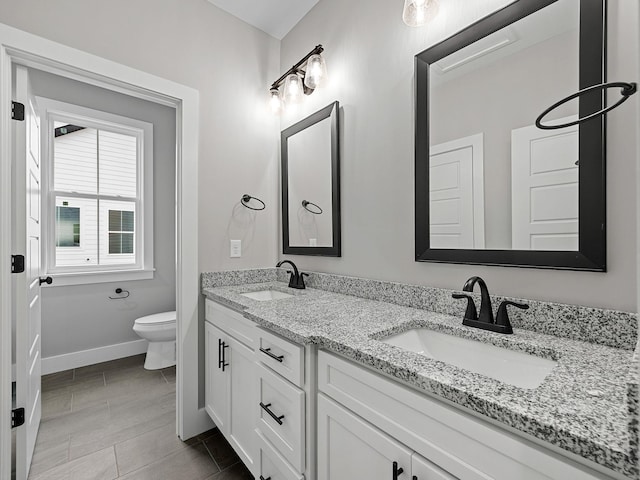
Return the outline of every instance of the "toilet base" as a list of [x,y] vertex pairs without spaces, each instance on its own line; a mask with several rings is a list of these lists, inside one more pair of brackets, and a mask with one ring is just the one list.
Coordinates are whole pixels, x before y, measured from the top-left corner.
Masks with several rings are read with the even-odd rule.
[[148,348],[145,361],[144,368],[148,370],[155,370],[170,367],[176,365],[176,342],[175,341],[159,342],[149,342]]

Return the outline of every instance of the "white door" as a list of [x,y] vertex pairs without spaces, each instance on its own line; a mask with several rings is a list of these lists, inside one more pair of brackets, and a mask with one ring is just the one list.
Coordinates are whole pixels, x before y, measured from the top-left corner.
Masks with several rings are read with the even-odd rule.
[[14,81],[14,101],[24,104],[25,121],[12,121],[14,132],[14,184],[13,253],[25,255],[25,272],[14,275],[13,290],[13,313],[16,324],[16,406],[25,408],[25,424],[17,428],[16,447],[16,480],[27,480],[41,418],[41,289],[39,280],[41,272],[40,217],[40,130],[39,119],[36,113],[36,104],[30,88],[27,68],[16,66]]
[[228,428],[228,440],[250,471],[254,472],[254,461],[256,453],[256,439],[255,435],[257,402],[256,387],[256,376],[253,351],[229,336],[228,342],[229,346],[225,356],[226,361],[230,364],[226,371],[231,376],[229,398],[230,412]]
[[228,366],[222,367],[223,354],[229,356],[223,346],[228,344],[227,336],[220,330],[208,322],[205,322],[205,404],[206,410],[213,420],[220,431],[226,434],[229,416],[229,395],[230,377],[228,373]]
[[483,161],[483,134],[477,134],[430,147],[429,181],[430,185],[430,248],[457,248],[461,249],[484,248],[485,244],[484,227],[484,184]]
[[414,453],[412,457],[412,480],[458,480],[458,479],[416,453]]
[[[578,251],[578,181],[579,135],[577,126],[556,130],[541,130],[534,125],[512,130],[512,248],[519,250]],[[569,122],[575,117],[569,117],[558,121]]]
[[[411,480],[411,451],[359,417],[320,393],[318,399],[318,480],[351,480],[356,479],[379,480]],[[403,473],[393,476],[394,462],[399,473],[401,468]]]

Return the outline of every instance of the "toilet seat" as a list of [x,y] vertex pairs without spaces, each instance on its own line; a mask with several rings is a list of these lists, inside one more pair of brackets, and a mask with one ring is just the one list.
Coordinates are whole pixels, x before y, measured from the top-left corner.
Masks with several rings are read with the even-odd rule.
[[169,312],[164,312],[141,317],[135,320],[134,324],[138,325],[153,326],[151,325],[159,326],[163,325],[176,324],[176,311],[171,311]]

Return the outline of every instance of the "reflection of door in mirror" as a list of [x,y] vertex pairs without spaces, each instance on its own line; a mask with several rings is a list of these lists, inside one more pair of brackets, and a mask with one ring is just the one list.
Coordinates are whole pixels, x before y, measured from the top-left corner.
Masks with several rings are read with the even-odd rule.
[[[558,130],[542,130],[533,125],[513,130],[512,135],[512,231],[513,239],[512,248],[522,250],[545,250],[578,251],[578,127],[574,126]],[[575,115],[560,120],[564,123],[576,120]]]
[[[564,129],[526,140],[520,137],[548,105],[578,90],[580,1],[560,0],[444,57],[429,66],[430,210],[430,247],[438,249],[547,250],[578,250],[577,209],[577,168],[574,164],[578,157],[577,130]],[[442,153],[442,146],[479,134],[483,137],[484,171],[476,180],[469,159],[456,158],[474,152],[471,148]],[[577,101],[557,111],[555,119],[577,114]],[[483,208],[483,239],[477,232],[480,214],[475,212]],[[518,154],[518,158],[512,158],[512,152],[520,152],[531,146],[532,151]],[[476,201],[480,187],[484,189],[482,201]],[[519,147],[511,141],[526,142],[528,146]]]
[[[288,158],[288,201],[289,223],[289,245],[293,247],[331,247],[333,242],[332,220],[331,135],[331,118],[329,117],[287,138]],[[303,206],[303,201],[310,202],[315,205]]]
[[483,134],[477,134],[430,147],[429,180],[430,204],[430,231],[432,248],[484,248],[484,181],[483,152]]

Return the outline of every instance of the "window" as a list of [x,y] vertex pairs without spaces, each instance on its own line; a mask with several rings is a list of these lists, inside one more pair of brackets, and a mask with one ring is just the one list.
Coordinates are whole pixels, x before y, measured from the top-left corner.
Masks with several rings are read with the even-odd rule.
[[56,247],[80,247],[80,209],[78,208],[65,206],[56,206]]
[[109,254],[134,254],[134,211],[109,210]]
[[93,281],[113,281],[137,278],[152,278],[153,266],[152,177],[152,124],[46,99],[38,99],[44,118],[42,124],[48,126],[43,169],[45,192],[43,203],[49,225],[45,229],[45,262],[47,273],[57,277],[56,284],[86,283]]

